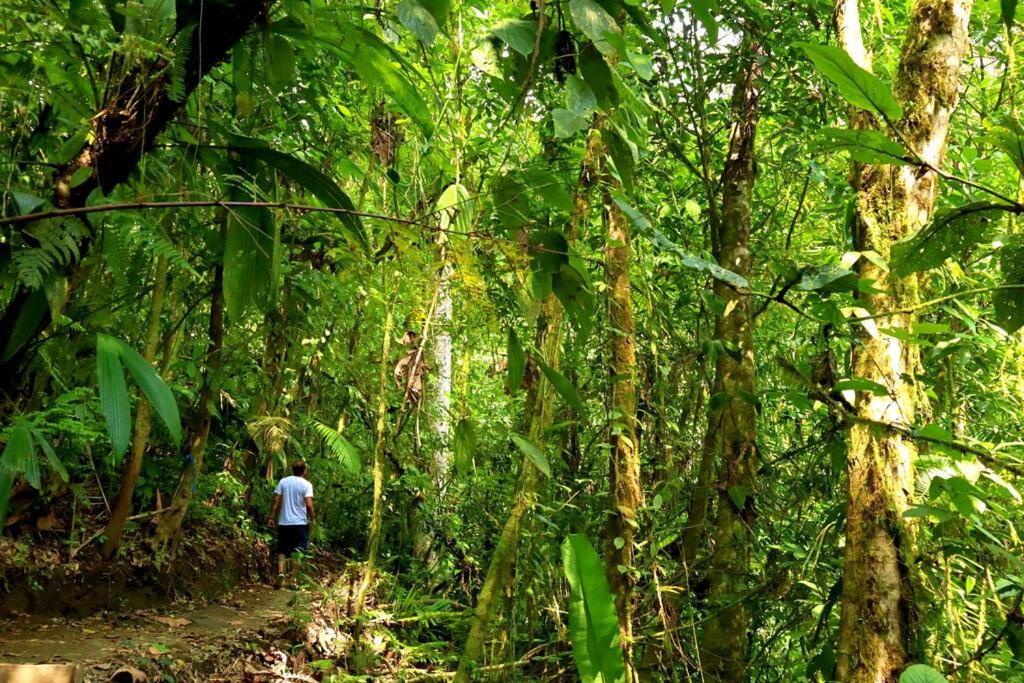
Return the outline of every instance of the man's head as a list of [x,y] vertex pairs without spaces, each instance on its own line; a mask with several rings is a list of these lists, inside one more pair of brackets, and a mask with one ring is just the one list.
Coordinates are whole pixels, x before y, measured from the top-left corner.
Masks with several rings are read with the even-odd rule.
[[293,461],[292,467],[292,471],[294,476],[304,476],[306,472],[306,466],[305,462],[301,460]]

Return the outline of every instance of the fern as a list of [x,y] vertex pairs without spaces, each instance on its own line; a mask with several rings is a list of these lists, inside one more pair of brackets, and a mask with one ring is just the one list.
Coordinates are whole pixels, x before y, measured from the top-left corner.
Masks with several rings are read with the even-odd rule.
[[168,96],[172,101],[180,103],[184,101],[187,95],[185,82],[186,76],[186,62],[191,51],[192,35],[192,25],[190,24],[177,34],[172,47],[173,54],[171,59],[166,89]]
[[361,468],[361,460],[357,450],[340,432],[318,421],[313,421],[312,424],[315,430],[323,439],[329,451],[353,474],[358,473]]
[[40,289],[49,275],[55,268],[72,264],[81,258],[78,242],[86,234],[86,229],[77,222],[69,221],[65,223],[50,221],[28,233],[39,245],[17,250],[11,258],[17,277],[27,288]]
[[188,273],[194,277],[199,278],[199,275],[189,262],[173,242],[167,236],[157,233],[152,236],[152,240],[149,246],[149,250],[153,256],[158,258],[162,256],[167,259],[168,263],[177,268]]

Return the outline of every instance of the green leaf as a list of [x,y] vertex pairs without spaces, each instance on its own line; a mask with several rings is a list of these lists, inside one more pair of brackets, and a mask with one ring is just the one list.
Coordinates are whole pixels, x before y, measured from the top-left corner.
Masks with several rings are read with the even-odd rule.
[[748,493],[747,487],[740,485],[727,487],[727,492],[733,504],[739,511],[744,509]]
[[465,473],[471,470],[477,442],[476,432],[473,422],[467,417],[463,417],[456,425],[454,432],[454,463],[456,471],[460,473]]
[[900,676],[899,683],[947,683],[947,679],[940,673],[931,667],[923,664],[913,664],[906,669]]
[[577,413],[581,415],[585,412],[585,408],[579,396],[575,386],[565,377],[557,371],[538,359],[537,363],[540,368],[547,379],[554,387],[570,407],[572,407]]
[[677,245],[666,237],[663,233],[655,229],[653,233],[654,243],[660,248],[674,254],[684,267],[703,272],[720,281],[737,288],[749,289],[749,282],[742,276],[726,269],[711,261],[688,254]]
[[286,38],[276,33],[266,33],[264,40],[264,57],[265,73],[268,83],[276,90],[280,91],[291,83],[295,77],[295,53],[290,41]]
[[401,0],[396,7],[396,12],[400,22],[420,40],[427,47],[433,43],[438,32],[438,25],[436,20],[429,10],[415,0]]
[[15,321],[14,326],[3,352],[0,361],[6,362],[16,355],[21,348],[34,337],[41,324],[48,309],[48,302],[44,289],[40,288],[33,291],[27,298]]
[[612,16],[599,4],[594,0],[569,0],[569,12],[576,25],[593,43],[601,53],[611,57],[619,56],[619,51],[605,35],[620,36],[622,32],[621,28]]
[[533,51],[537,28],[537,24],[531,21],[521,20],[505,20],[491,28],[491,32],[514,50],[525,57],[530,57]]
[[1005,26],[1008,33],[1011,32],[1015,19],[1016,9],[1017,11],[1018,0],[1000,0],[1000,4],[1001,18]]
[[819,138],[811,144],[810,149],[817,152],[843,151],[848,153],[853,162],[904,165],[912,163],[909,152],[899,143],[890,139],[877,130],[853,130],[833,128],[827,128],[822,130]]
[[506,381],[509,393],[515,393],[521,387],[525,372],[525,355],[522,346],[514,329],[509,328],[508,332],[507,349],[507,377]]
[[597,110],[598,105],[596,96],[587,83],[577,74],[570,74],[566,80],[566,109],[579,117],[588,117]]
[[579,534],[570,534],[562,544],[563,570],[570,586],[569,613],[569,631],[573,654],[582,683],[620,683],[626,680],[624,659],[620,644],[620,634],[614,601],[605,576],[604,565],[587,538]]
[[540,471],[550,478],[552,474],[546,455],[531,442],[525,438],[517,434],[513,434],[511,438],[516,445],[524,455],[528,457]]
[[599,106],[605,110],[610,110],[617,106],[620,100],[610,68],[595,46],[589,43],[579,51],[578,68],[583,80],[593,93]]
[[718,42],[718,23],[716,16],[719,9],[719,5],[717,0],[693,0],[690,4],[691,10],[693,14],[704,27],[708,38],[708,42],[713,45]]
[[993,292],[993,300],[996,323],[1006,331],[1012,333],[1024,326],[1024,240],[1017,235],[1010,244],[1005,245],[1000,249],[999,260],[1000,269],[1003,277],[1002,285],[1013,288],[997,290]]
[[120,358],[142,391],[150,405],[166,426],[172,438],[176,444],[180,444],[182,436],[180,416],[176,402],[172,393],[163,380],[149,362],[134,349],[120,340],[114,339],[117,344]]
[[856,64],[844,50],[838,47],[799,42],[796,46],[803,49],[818,71],[834,83],[843,97],[852,105],[879,114],[890,122],[898,121],[904,112],[889,87],[877,77]]
[[286,153],[271,149],[263,142],[253,138],[231,135],[228,149],[244,157],[258,160],[271,166],[310,192],[326,207],[343,210],[335,215],[346,229],[349,235],[362,249],[365,253],[369,253],[369,245],[365,231],[352,202],[346,193],[328,176],[308,163]]
[[352,474],[358,474],[361,469],[361,459],[355,446],[340,432],[320,422],[314,421],[313,425],[314,429],[321,437],[332,455]]
[[555,107],[552,111],[552,119],[554,127],[554,133],[557,138],[568,138],[583,130],[587,129],[589,125],[589,121],[586,117],[576,114],[568,110]]
[[874,381],[863,378],[850,378],[840,380],[834,383],[833,389],[840,392],[849,390],[852,391],[866,391],[879,396],[883,396],[889,393],[885,386]]
[[97,366],[100,398],[109,436],[116,456],[120,458],[128,448],[131,429],[131,418],[128,392],[120,358],[120,348],[117,339],[103,334],[97,334]]
[[534,194],[540,197],[549,207],[568,214],[572,212],[574,205],[572,196],[563,183],[550,171],[540,169],[526,174],[526,182]]
[[1024,173],[1024,128],[1015,118],[1007,117],[1003,120],[1003,125],[993,129],[990,139],[998,148],[1009,156],[1020,173]]
[[[32,428],[33,441],[43,450],[50,468],[56,472],[66,484],[69,480],[69,474],[54,451],[50,443],[38,429]],[[0,527],[2,527],[2,522],[0,522]]]
[[818,291],[833,292],[848,291],[856,289],[859,278],[855,272],[834,263],[817,268],[807,269],[795,287],[800,291]]
[[25,417],[18,417],[8,435],[8,439],[0,459],[3,469],[13,475],[21,475],[37,490],[41,488],[41,480],[39,464],[33,443],[31,423]]
[[251,303],[264,304],[270,291],[275,231],[272,214],[264,207],[231,207],[228,219],[227,235],[224,246],[223,259],[224,270],[223,283],[225,308],[233,321],[240,321]]
[[409,116],[423,131],[429,138],[434,132],[434,119],[418,88],[409,80],[403,68],[397,66],[386,46],[373,35],[361,29],[356,29],[353,36],[359,39],[352,56],[352,65],[362,80],[370,86],[379,88],[386,92],[399,108]]
[[952,209],[940,209],[929,224],[913,235],[892,245],[889,262],[892,274],[897,277],[904,277],[913,273],[940,266],[951,257],[963,255],[979,243],[991,240],[995,230],[1004,213],[989,203],[979,202]]

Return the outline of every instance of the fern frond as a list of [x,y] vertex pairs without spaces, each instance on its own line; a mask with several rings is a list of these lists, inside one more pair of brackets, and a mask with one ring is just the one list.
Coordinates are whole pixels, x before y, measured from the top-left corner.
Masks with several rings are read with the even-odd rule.
[[168,96],[172,101],[180,103],[184,101],[187,95],[185,86],[186,70],[186,61],[191,50],[192,32],[191,27],[187,27],[179,32],[174,41],[172,48],[173,53],[170,65],[166,89]]
[[166,235],[159,233],[153,235],[152,240],[149,245],[149,249],[152,255],[158,258],[162,256],[167,259],[168,263],[174,267],[184,271],[196,278],[200,276],[173,242]]
[[356,474],[361,470],[361,459],[357,450],[340,432],[318,421],[311,421],[315,431],[320,435],[331,454],[339,460],[351,473]]

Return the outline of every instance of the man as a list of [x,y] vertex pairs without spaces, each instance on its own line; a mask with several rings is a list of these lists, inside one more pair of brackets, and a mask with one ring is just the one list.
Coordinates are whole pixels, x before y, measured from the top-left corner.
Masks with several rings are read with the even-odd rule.
[[273,529],[276,525],[278,533],[277,552],[277,578],[274,586],[280,588],[285,579],[286,565],[290,565],[291,584],[296,584],[297,563],[292,557],[299,551],[308,550],[309,532],[309,525],[314,517],[312,484],[305,478],[306,464],[300,460],[293,463],[292,467],[293,475],[282,478],[276,488],[267,524]]

